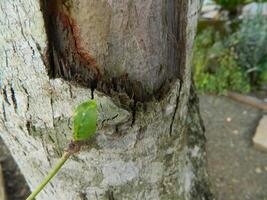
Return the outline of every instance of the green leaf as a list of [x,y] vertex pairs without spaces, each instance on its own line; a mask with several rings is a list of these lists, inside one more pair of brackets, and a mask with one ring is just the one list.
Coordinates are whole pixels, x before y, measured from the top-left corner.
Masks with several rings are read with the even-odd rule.
[[96,130],[97,114],[97,110],[96,101],[94,100],[90,100],[80,104],[76,109],[73,116],[74,120],[74,141],[81,141],[86,140],[93,136],[95,134]]

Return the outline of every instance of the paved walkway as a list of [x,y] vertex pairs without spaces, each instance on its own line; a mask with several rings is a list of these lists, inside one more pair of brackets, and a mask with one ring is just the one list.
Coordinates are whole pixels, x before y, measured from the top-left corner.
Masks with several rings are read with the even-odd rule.
[[246,106],[225,97],[205,96],[201,96],[200,100],[202,116],[206,127],[207,146],[208,168],[212,185],[217,200],[267,200],[267,154],[254,149],[252,145],[252,137],[258,122],[262,114],[259,110]]

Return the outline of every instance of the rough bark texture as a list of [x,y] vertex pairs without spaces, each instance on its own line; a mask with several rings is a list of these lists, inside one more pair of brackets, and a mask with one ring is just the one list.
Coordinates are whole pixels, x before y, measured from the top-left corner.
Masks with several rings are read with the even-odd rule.
[[[172,0],[168,1],[154,0],[115,0],[65,1],[54,3],[47,1],[38,2],[34,0],[20,1],[0,1],[0,118],[0,133],[19,165],[31,188],[35,187],[59,158],[72,135],[71,118],[73,109],[81,102],[94,96],[97,100],[99,116],[97,136],[85,147],[81,153],[69,160],[60,172],[36,199],[88,199],[93,200],[144,199],[149,200],[168,199],[211,199],[205,167],[205,139],[199,115],[197,99],[191,85],[191,72],[190,68],[191,52],[200,1]],[[160,91],[160,98],[155,98],[158,91]]]

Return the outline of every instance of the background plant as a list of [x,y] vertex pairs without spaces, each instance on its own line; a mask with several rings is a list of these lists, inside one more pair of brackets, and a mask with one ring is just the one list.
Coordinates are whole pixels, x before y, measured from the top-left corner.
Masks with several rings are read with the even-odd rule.
[[237,62],[249,76],[251,85],[255,85],[260,84],[263,82],[267,81],[266,77],[267,63],[267,17],[259,14],[254,16],[247,16],[243,19],[237,32],[230,36],[229,42],[229,46],[233,46],[237,55]]
[[213,0],[215,3],[221,6],[221,9],[226,10],[227,10],[231,13],[237,13],[237,11],[239,8],[239,7],[249,3],[256,2],[267,2],[267,0]]
[[240,92],[246,92],[250,91],[250,87],[247,75],[244,72],[242,68],[238,65],[235,52],[233,48],[229,48],[224,41],[225,39],[221,37],[219,33],[212,28],[208,28],[210,29],[203,30],[203,32],[198,35],[195,41],[193,63],[195,71],[194,76],[194,81],[195,79],[197,89],[201,92],[206,92],[211,93],[222,94],[229,90],[234,90]]
[[193,62],[194,68],[194,78],[197,87],[200,92],[204,92],[221,94],[229,90],[245,93],[249,92],[251,88],[256,87],[267,82],[267,17],[262,15],[261,14],[261,10],[259,8],[259,14],[251,16],[246,16],[235,24],[234,23],[235,28],[229,28],[229,22],[220,21],[220,23],[205,23],[204,29],[202,23],[200,23],[199,30],[195,41]]

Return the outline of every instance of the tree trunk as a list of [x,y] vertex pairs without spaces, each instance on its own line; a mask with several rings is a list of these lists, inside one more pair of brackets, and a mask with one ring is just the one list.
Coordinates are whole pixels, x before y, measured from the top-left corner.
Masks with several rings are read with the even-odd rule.
[[138,199],[142,200],[173,199],[212,199],[207,178],[205,154],[205,140],[203,128],[198,109],[198,101],[191,83],[190,61],[200,1],[174,0],[163,1],[159,0],[92,0],[88,1],[74,0],[14,1],[0,1],[0,92],[0,133],[16,160],[30,187],[35,188],[60,157],[72,136],[71,114],[73,110],[79,103],[93,97],[98,101],[98,125],[97,136],[86,145],[79,154],[68,161],[60,172],[37,198],[41,200],[77,199],[100,200]]

